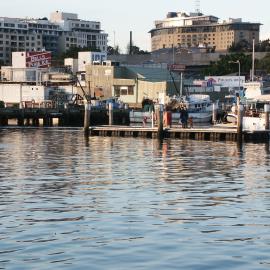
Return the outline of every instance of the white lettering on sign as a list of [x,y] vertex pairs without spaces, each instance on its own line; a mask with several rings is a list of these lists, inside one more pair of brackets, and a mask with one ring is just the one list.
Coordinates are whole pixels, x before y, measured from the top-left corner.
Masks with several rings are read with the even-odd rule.
[[47,68],[51,65],[51,53],[49,52],[28,52],[26,55],[26,67]]

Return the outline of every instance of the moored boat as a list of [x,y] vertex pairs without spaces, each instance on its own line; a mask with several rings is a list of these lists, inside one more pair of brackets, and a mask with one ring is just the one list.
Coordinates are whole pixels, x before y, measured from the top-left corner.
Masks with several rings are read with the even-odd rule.
[[[180,118],[180,109],[184,107],[187,109],[189,119],[191,117],[194,123],[206,123],[211,121],[213,109],[213,104],[210,99],[209,95],[191,94],[193,95],[184,96],[179,98],[177,97],[172,98],[169,103],[165,105],[168,110],[172,112],[172,123],[178,123]],[[130,121],[134,123],[142,123],[144,118],[148,119],[152,119],[152,111],[130,111]]]

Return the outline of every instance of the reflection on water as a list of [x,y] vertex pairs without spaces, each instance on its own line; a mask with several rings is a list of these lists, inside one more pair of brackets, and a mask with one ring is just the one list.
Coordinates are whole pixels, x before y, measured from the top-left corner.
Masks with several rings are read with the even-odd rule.
[[269,269],[270,238],[269,234],[270,208],[269,145],[261,144],[246,144],[239,146],[235,143],[170,140],[161,143],[156,140],[125,138],[108,138],[96,137],[86,140],[79,129],[8,129],[0,131],[0,269],[136,269]]

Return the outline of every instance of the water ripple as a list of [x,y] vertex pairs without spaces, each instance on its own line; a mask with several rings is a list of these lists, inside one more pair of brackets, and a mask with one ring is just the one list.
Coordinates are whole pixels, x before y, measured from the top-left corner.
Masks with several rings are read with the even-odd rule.
[[247,144],[240,147],[234,143],[206,142],[168,140],[161,143],[155,140],[126,138],[100,138],[96,137],[85,140],[80,129],[5,129],[0,131],[0,236],[0,269],[49,269],[53,268],[85,269],[179,269],[180,264],[182,269],[269,269],[270,238],[269,234],[270,218],[269,145],[257,144]]

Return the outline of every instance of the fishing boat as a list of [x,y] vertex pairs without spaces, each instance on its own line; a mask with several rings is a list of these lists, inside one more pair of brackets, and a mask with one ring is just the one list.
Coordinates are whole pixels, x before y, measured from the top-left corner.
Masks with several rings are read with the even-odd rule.
[[[257,81],[253,81],[255,82],[250,82],[244,83],[244,97],[240,99],[243,106],[244,104],[245,108],[245,116],[258,117],[259,117],[261,112],[263,112],[264,108],[264,104],[269,104],[270,102],[270,87],[269,82]],[[226,117],[226,122],[231,123],[237,123],[237,108],[235,102],[231,107],[230,111],[227,112]]]
[[180,116],[180,112],[178,112],[181,107],[185,107],[187,109],[188,115],[191,119],[192,118],[194,123],[205,123],[210,122],[212,117],[213,111],[213,104],[210,99],[209,95],[195,94],[190,94],[192,95],[185,96],[178,98],[174,98],[171,102],[169,106],[172,106],[172,111],[177,111],[172,114],[172,122],[179,121]]
[[[187,110],[189,119],[191,117],[194,123],[206,123],[211,121],[213,109],[213,104],[210,99],[209,95],[192,94],[192,95],[171,98],[169,102],[165,106],[168,110],[172,112],[172,123],[179,123],[180,115],[180,108],[184,106]],[[142,123],[144,119],[152,119],[153,115],[152,110],[142,111],[135,111],[131,110],[130,113],[130,121],[134,123]]]

